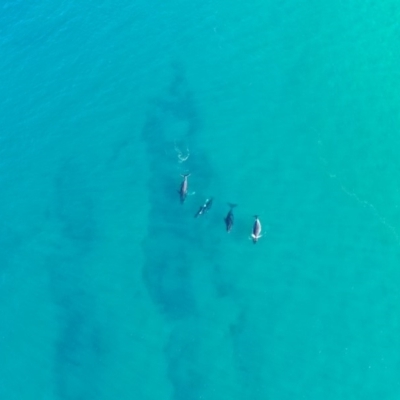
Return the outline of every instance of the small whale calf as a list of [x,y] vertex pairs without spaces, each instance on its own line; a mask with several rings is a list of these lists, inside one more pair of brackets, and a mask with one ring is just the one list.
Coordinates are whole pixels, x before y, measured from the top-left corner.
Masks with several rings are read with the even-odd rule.
[[237,206],[236,204],[228,203],[229,207],[230,207],[229,211],[224,220],[225,222],[226,227],[226,231],[229,233],[230,232],[232,228],[234,223],[234,219],[233,208],[235,208]]
[[202,215],[211,208],[213,200],[213,198],[207,198],[205,202],[199,209],[195,215],[195,219],[196,218],[201,215]]
[[181,175],[183,178],[180,188],[178,191],[180,198],[181,204],[183,204],[187,196],[188,190],[188,178],[191,174],[190,173]]
[[253,225],[252,232],[251,236],[254,244],[261,238],[261,229],[262,231],[261,223],[257,215],[255,215],[255,220]]

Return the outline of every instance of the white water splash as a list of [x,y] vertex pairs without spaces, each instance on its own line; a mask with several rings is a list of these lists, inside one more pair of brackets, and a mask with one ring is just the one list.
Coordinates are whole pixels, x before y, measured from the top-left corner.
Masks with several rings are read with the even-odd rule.
[[190,155],[189,149],[186,145],[186,149],[184,150],[177,146],[176,139],[174,142],[175,153],[176,152],[179,164],[180,163],[187,161]]

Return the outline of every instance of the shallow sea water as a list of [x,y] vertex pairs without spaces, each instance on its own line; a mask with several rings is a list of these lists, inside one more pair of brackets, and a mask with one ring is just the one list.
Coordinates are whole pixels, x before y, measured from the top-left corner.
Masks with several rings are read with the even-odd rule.
[[[0,308],[2,319],[0,334],[0,397],[6,399],[219,399],[398,399],[400,394],[399,283],[400,222],[398,173],[399,129],[399,7],[395,1],[311,2],[301,5],[289,0],[233,4],[229,2],[118,2],[43,2],[7,1],[1,9],[0,81],[1,89],[0,179],[2,191],[0,237]],[[254,213],[260,215],[264,235],[256,246],[249,239]],[[181,206],[177,192],[183,172],[191,171],[187,201]],[[229,203],[236,203],[234,230],[227,235],[223,222]],[[200,205],[209,196],[215,197],[212,209],[202,218],[192,218]]]

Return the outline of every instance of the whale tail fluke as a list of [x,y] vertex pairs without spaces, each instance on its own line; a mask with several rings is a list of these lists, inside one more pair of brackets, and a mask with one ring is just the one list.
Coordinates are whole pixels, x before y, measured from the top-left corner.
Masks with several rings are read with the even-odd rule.
[[232,209],[238,206],[236,205],[238,204],[233,203],[229,203],[228,201],[228,206]]
[[181,174],[182,177],[185,178],[189,177],[191,174],[192,173],[187,173],[185,174]]
[[258,219],[258,215],[254,215],[254,218],[257,219]]

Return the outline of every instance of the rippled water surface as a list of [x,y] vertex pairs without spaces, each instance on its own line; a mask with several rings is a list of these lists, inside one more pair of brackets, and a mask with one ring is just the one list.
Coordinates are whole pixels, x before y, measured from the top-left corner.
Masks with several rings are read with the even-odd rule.
[[[400,302],[399,295],[400,203],[399,176],[400,86],[399,7],[397,1],[310,1],[303,4],[290,0],[241,2],[215,1],[56,1],[6,0],[0,10],[0,190],[0,313],[0,398],[10,400],[146,399],[151,400],[400,399]],[[249,240],[255,213],[262,222],[263,236],[255,246]],[[187,201],[180,205],[178,190],[182,174],[190,172]],[[223,220],[229,210],[228,203],[235,203],[235,225],[228,235]],[[195,220],[195,212],[208,197],[215,199],[209,212]]]

